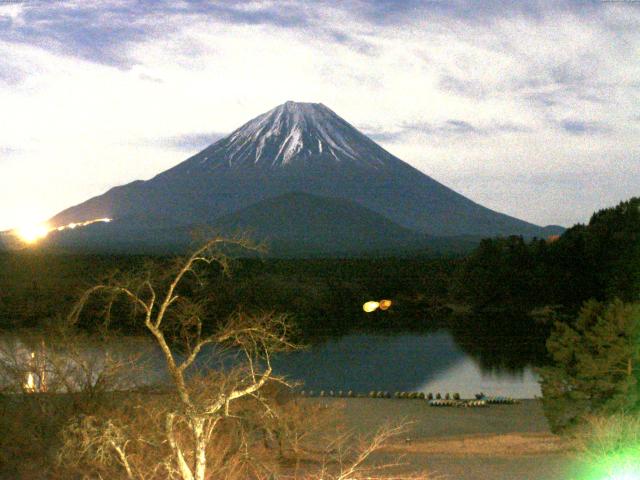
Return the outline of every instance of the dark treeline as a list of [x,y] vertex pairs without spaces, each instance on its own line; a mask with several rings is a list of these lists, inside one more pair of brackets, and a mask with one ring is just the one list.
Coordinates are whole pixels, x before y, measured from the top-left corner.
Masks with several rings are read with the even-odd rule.
[[[446,328],[453,334],[458,344],[489,368],[517,369],[529,363],[541,363],[545,356],[544,343],[554,319],[563,318],[570,322],[584,301],[590,299],[635,301],[640,291],[640,199],[634,199],[595,213],[588,225],[577,225],[558,237],[527,241],[519,237],[486,239],[468,257],[430,258],[272,259],[247,258],[235,260],[227,277],[215,266],[208,271],[210,288],[198,297],[213,325],[238,309],[267,310],[290,314],[297,327],[299,339],[306,342],[357,331],[393,332],[410,330],[429,331]],[[175,260],[166,257],[76,255],[53,255],[35,251],[0,254],[0,328],[35,327],[52,318],[68,313],[84,289],[130,270],[160,272]],[[122,300],[111,307],[111,326],[133,334],[138,330],[128,303]],[[364,301],[385,299],[394,301],[391,310],[367,314],[362,311]],[[85,327],[91,327],[104,318],[105,310],[88,308],[82,320]],[[198,289],[182,292],[193,296]]]
[[[449,301],[467,304],[474,314],[457,318],[452,324],[452,331],[459,345],[479,360],[482,365],[494,368],[519,369],[528,362],[540,365],[550,361],[545,343],[555,329],[575,325],[580,309],[587,301],[610,302],[615,299],[631,303],[640,301],[640,198],[633,198],[614,207],[602,210],[594,214],[587,225],[575,225],[560,236],[526,241],[519,237],[484,239],[475,251],[460,262],[454,272],[449,285]],[[474,332],[471,339],[464,332]]]
[[510,311],[529,311],[547,306],[557,306],[573,314],[588,298],[603,301],[617,298],[629,302],[638,300],[640,292],[640,198],[634,198],[615,207],[602,210],[594,214],[587,225],[577,225],[564,232],[561,236],[527,242],[520,237],[497,238],[483,240],[477,249],[459,266],[451,285],[451,293],[453,297],[470,305],[477,311],[500,309]]
[[[250,310],[269,310],[290,313],[301,335],[306,338],[342,334],[361,329],[373,330],[432,329],[448,308],[447,301],[450,280],[459,262],[455,259],[397,258],[321,259],[251,259],[234,260],[228,276],[224,276],[218,267],[212,267],[209,273],[210,289],[198,299],[206,304],[212,318],[220,319],[240,308]],[[43,320],[68,313],[83,290],[95,284],[105,282],[119,272],[151,269],[160,270],[174,260],[167,258],[123,257],[90,255],[51,255],[35,252],[0,255],[0,328],[37,327]],[[111,310],[112,326],[135,330],[135,325],[129,322],[125,301]],[[389,311],[364,314],[362,304],[370,299],[392,298],[394,305]],[[104,312],[90,310],[84,321],[90,323]]]

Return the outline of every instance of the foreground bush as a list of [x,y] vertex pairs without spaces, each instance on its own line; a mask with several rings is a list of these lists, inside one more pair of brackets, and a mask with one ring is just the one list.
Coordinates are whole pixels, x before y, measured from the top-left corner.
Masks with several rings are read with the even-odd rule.
[[585,424],[573,431],[573,440],[579,455],[579,478],[590,479],[637,478],[640,473],[640,419],[639,415],[621,414],[609,416],[588,417]]
[[553,431],[558,432],[578,425],[590,415],[610,415],[617,412],[637,410],[640,403],[640,390],[639,386],[640,370],[640,304],[630,304],[617,300],[607,304],[592,300],[585,303],[575,323],[557,322],[546,344],[554,364],[540,369],[544,411]]

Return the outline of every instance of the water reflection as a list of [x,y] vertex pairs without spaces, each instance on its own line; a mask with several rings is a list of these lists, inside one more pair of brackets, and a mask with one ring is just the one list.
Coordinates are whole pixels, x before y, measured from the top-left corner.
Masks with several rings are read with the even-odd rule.
[[[328,339],[305,350],[275,356],[274,367],[276,372],[303,383],[306,390],[323,390],[367,392],[371,390],[441,392],[457,392],[468,398],[481,391],[489,395],[504,395],[522,398],[532,398],[541,394],[532,366],[544,359],[544,328],[522,319],[496,316],[492,318],[471,317],[451,322],[448,329],[424,333],[414,332],[399,334],[361,333]],[[127,358],[132,354],[137,354],[136,371],[142,373],[130,382],[156,383],[167,379],[166,365],[158,348],[149,338],[135,339],[128,337],[109,345],[88,343],[81,348],[83,354],[74,356],[73,361],[89,362],[98,373],[107,351],[113,358]],[[6,336],[1,343],[0,359],[4,362],[13,357],[15,366],[24,368],[25,379],[30,372],[27,360],[21,362],[21,358],[33,350]],[[203,351],[194,369],[208,369],[233,364],[231,357],[224,360],[211,347]],[[130,377],[137,376],[132,369]]]
[[307,350],[280,356],[275,362],[276,372],[304,382],[304,388],[310,390],[348,390],[367,392],[372,390],[442,392],[458,392],[464,396],[471,397],[480,391],[492,395],[506,395],[522,398],[532,398],[540,393],[539,386],[530,366],[525,366],[518,371],[514,370],[486,369],[475,359],[460,348],[450,332],[441,331],[429,334],[414,333],[397,335],[355,334],[328,340]]
[[494,315],[473,315],[457,318],[449,324],[448,329],[451,333],[457,345],[475,361],[484,374],[519,375],[532,365],[540,366],[546,361],[546,352],[545,341],[548,336],[550,326],[536,321],[524,315],[510,314],[502,312]]
[[466,357],[463,361],[440,373],[433,379],[420,386],[415,390],[425,392],[459,392],[463,398],[473,398],[474,394],[482,392],[487,395],[506,396],[517,398],[534,398],[541,395],[540,387],[538,380],[531,367],[525,367],[521,372],[489,371],[483,370],[475,361]]

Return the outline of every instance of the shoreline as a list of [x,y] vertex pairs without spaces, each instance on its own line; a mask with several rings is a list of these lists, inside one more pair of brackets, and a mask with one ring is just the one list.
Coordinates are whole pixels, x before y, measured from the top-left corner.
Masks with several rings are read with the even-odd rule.
[[359,436],[366,436],[381,425],[405,420],[410,423],[406,432],[391,441],[372,456],[372,463],[389,463],[400,456],[402,464],[396,468],[399,475],[408,475],[425,470],[432,474],[434,479],[477,480],[488,478],[495,480],[565,480],[573,462],[572,447],[568,441],[551,433],[542,411],[540,400],[525,400],[513,405],[492,405],[481,408],[446,408],[430,407],[427,402],[418,400],[354,398],[310,398],[303,401],[320,402],[328,408],[336,407],[342,413],[341,422],[345,428]]

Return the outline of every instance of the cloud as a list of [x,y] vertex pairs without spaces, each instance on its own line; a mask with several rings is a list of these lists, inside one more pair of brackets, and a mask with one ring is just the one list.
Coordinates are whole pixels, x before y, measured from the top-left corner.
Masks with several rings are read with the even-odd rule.
[[27,74],[24,70],[21,70],[17,68],[12,68],[7,65],[7,63],[0,59],[0,83],[10,87],[20,84],[26,78]]
[[356,10],[370,21],[381,25],[396,24],[406,24],[408,20],[418,18],[438,22],[445,20],[452,19],[476,23],[488,24],[496,19],[521,17],[539,21],[549,17],[569,13],[587,16],[596,14],[606,8],[601,0],[557,0],[553,2],[547,2],[543,0],[522,0],[515,2],[511,0],[484,0],[480,2],[473,0],[379,0],[356,2]]
[[17,150],[13,148],[8,146],[4,146],[0,145],[0,162],[2,162],[6,160],[11,156],[17,153]]
[[167,138],[163,138],[154,143],[160,146],[187,152],[195,153],[214,143],[225,136],[225,134],[219,133],[193,133],[181,135],[173,136]]
[[435,141],[450,141],[455,140],[468,141],[471,136],[492,136],[511,133],[528,132],[529,128],[524,125],[507,122],[493,122],[481,125],[474,125],[469,121],[458,119],[449,119],[440,123],[420,122],[403,122],[398,129],[388,131],[378,130],[365,126],[361,129],[374,140],[385,143],[395,143],[407,141],[414,137],[421,137]]
[[215,3],[209,2],[197,2],[198,7],[197,12],[204,14],[209,15],[229,23],[244,25],[267,25],[285,28],[294,28],[307,27],[309,18],[304,9],[296,8],[301,4],[297,2],[254,2],[232,1]]
[[439,88],[444,91],[448,91],[456,95],[472,98],[481,99],[486,98],[490,91],[489,89],[480,82],[473,81],[463,77],[458,77],[448,74],[443,74],[439,80]]
[[605,133],[610,131],[610,129],[604,125],[596,122],[583,121],[579,120],[565,120],[560,123],[560,127],[565,131],[571,134],[575,135],[594,134]]
[[127,53],[129,45],[149,40],[160,39],[178,31],[182,20],[197,17],[223,24],[244,25],[266,25],[282,28],[304,28],[307,24],[307,15],[300,9],[286,8],[285,3],[228,1],[224,2],[213,2],[203,1],[181,2],[146,0],[137,2],[100,0],[95,2],[70,1],[54,2],[26,2],[0,7],[0,40],[36,45],[47,50],[77,57],[86,60],[125,69],[136,63]]
[[[609,161],[601,166],[595,165],[582,171],[578,169],[563,169],[551,172],[531,172],[514,175],[506,183],[504,175],[463,174],[451,181],[457,190],[491,208],[497,208],[540,225],[557,224],[568,227],[578,223],[586,223],[594,211],[611,206],[637,195],[637,178],[628,175],[626,170],[613,168]],[[629,158],[618,157],[613,162],[618,161],[623,165],[629,165]],[[506,210],[502,204],[504,197],[510,201],[511,206]]]
[[[0,192],[0,204],[45,205],[49,215],[114,185],[152,176],[214,141],[219,132],[230,132],[253,117],[287,100],[322,102],[404,160],[446,184],[496,209],[544,223],[566,223],[586,214],[577,201],[556,201],[539,216],[540,206],[523,203],[520,192],[559,200],[564,190],[583,200],[588,178],[575,174],[571,189],[558,179],[567,173],[588,171],[606,175],[604,166],[627,170],[629,178],[639,184],[637,140],[640,114],[640,65],[637,61],[637,46],[640,42],[640,9],[637,5],[587,1],[401,1],[383,0],[342,3],[331,1],[171,1],[79,0],[59,2],[26,2],[0,7],[0,141],[16,152],[0,169],[0,177],[21,179],[11,191]],[[626,187],[612,183],[610,197],[630,192]],[[544,187],[532,171],[558,183]]]
[[125,67],[130,65],[125,48],[128,43],[142,40],[153,33],[154,29],[144,27],[137,19],[142,12],[132,4],[125,6],[116,2],[36,2],[22,2],[20,12],[10,23],[0,28],[0,40],[36,46],[50,51],[78,57],[87,60],[112,66]]

